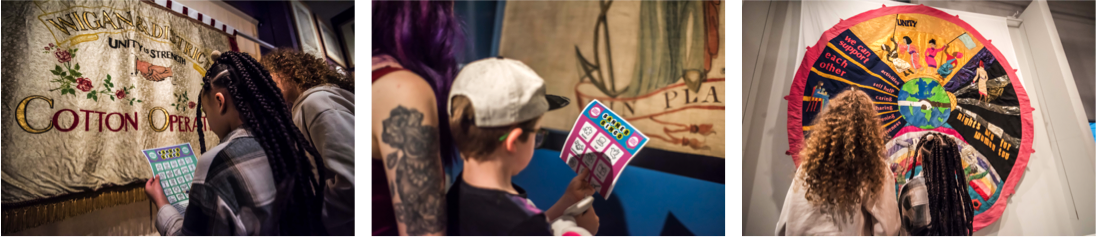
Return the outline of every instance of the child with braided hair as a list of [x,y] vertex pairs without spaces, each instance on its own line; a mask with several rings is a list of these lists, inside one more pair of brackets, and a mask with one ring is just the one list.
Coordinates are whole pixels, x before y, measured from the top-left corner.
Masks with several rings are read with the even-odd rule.
[[966,174],[962,165],[961,148],[953,138],[936,132],[931,132],[922,136],[915,147],[916,151],[915,157],[921,161],[922,171],[918,173],[911,171],[906,175],[911,176],[910,181],[901,190],[899,200],[903,226],[901,235],[926,235],[967,236],[972,235],[974,211],[968,189]]
[[184,215],[166,202],[158,176],[146,182],[146,192],[159,208],[155,224],[161,235],[323,235],[327,233],[321,221],[323,183],[317,180],[317,175],[323,177],[327,170],[321,165],[316,165],[307,155],[320,159],[320,155],[310,144],[291,121],[290,114],[281,93],[267,71],[254,59],[245,53],[229,52],[220,54],[215,51],[211,56],[215,63],[207,70],[198,100],[197,118],[206,113],[209,128],[220,138],[220,143],[207,151],[204,140],[203,123],[198,121],[198,132],[202,153],[195,170],[189,204]]

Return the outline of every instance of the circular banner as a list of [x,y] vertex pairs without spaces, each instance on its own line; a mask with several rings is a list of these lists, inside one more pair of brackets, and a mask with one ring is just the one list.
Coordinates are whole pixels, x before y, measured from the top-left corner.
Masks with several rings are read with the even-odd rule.
[[958,142],[975,216],[974,226],[975,232],[998,219],[1023,172],[1032,151],[1033,126],[1028,96],[1014,70],[999,51],[975,29],[955,16],[926,6],[894,6],[868,11],[842,21],[824,33],[818,43],[808,49],[794,79],[788,99],[788,117],[789,153],[798,167],[800,160],[798,155],[813,120],[827,104],[830,97],[853,86],[862,88],[875,102],[875,108],[887,134],[886,155],[895,177],[896,189],[900,191],[909,179],[921,173],[920,163],[914,156],[914,146],[922,135],[929,132],[941,133]]

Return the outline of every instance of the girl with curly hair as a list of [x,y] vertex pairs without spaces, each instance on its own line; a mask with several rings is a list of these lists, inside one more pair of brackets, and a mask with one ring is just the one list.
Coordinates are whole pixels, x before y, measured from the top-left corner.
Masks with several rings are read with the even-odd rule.
[[322,158],[319,164],[330,170],[325,177],[319,177],[325,184],[322,217],[325,226],[331,235],[354,235],[354,225],[354,104],[353,81],[330,67],[323,59],[293,49],[277,49],[262,58],[261,63],[270,73],[271,77],[281,91],[285,103],[291,111],[292,121],[312,146],[317,149]]
[[800,156],[804,159],[795,176],[786,196],[776,230],[776,235],[897,235],[901,226],[894,186],[894,178],[885,162],[884,143],[887,135],[877,117],[873,101],[866,93],[854,87],[835,96],[814,120],[811,133]]

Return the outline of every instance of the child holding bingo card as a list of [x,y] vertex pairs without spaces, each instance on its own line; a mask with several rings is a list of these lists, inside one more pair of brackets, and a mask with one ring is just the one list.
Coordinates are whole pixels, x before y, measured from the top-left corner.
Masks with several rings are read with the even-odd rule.
[[627,164],[649,140],[648,138],[599,101],[593,100],[585,108],[572,129],[561,152],[561,157],[573,170],[586,169],[592,170],[594,175],[587,178],[595,190],[600,193],[606,198],[610,195],[617,179]]
[[533,157],[534,149],[543,142],[545,133],[540,129],[542,116],[549,111],[564,107],[570,102],[566,98],[545,93],[544,81],[529,67],[517,60],[499,57],[479,60],[465,66],[456,78],[449,95],[450,128],[455,142],[464,160],[463,172],[458,176],[446,196],[448,217],[447,231],[452,235],[592,235],[597,233],[598,219],[591,206],[594,189],[588,181],[591,172],[584,169],[577,176],[573,177],[565,192],[555,204],[545,211],[540,210],[530,201],[522,188],[511,182],[511,178],[526,168]]

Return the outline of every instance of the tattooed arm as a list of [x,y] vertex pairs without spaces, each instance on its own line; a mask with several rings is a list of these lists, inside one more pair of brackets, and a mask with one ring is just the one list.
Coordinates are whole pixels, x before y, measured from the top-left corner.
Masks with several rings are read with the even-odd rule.
[[[372,58],[372,72],[385,67],[404,68],[397,63],[389,55],[374,55]],[[372,151],[372,159],[383,161],[379,144],[379,137],[375,136],[378,132],[374,132],[371,136]],[[376,119],[377,117],[388,118],[384,116],[374,116],[371,121],[373,122],[371,126],[374,130],[379,128],[375,125],[379,124]],[[374,114],[382,109],[373,108],[372,110]],[[376,83],[373,83],[371,88],[377,89],[378,87]],[[374,98],[379,98],[376,94],[372,94]],[[384,114],[388,114],[388,110],[383,110]],[[378,101],[374,100],[373,104],[376,105]]]
[[445,178],[439,151],[440,145],[436,102],[430,85],[420,77],[408,71],[399,71],[387,75],[372,85],[372,137],[380,149],[390,190],[401,235],[444,235],[446,226],[445,197]]

